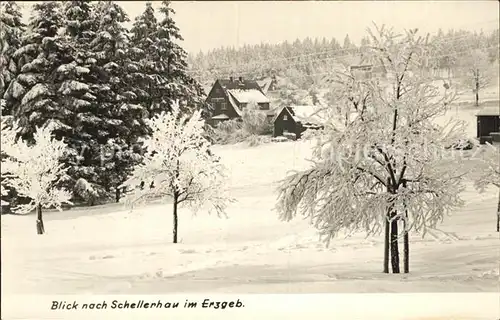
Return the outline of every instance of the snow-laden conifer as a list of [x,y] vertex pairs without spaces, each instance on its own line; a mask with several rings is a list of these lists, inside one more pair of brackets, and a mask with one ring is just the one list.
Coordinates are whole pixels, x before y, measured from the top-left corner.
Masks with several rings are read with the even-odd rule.
[[118,186],[123,183],[134,165],[141,159],[136,147],[139,139],[147,133],[143,120],[146,108],[140,104],[136,103],[133,83],[127,81],[128,67],[130,60],[128,55],[130,42],[127,29],[122,25],[130,20],[128,16],[118,3],[111,1],[101,1],[96,4],[99,24],[96,36],[90,44],[91,50],[94,54],[95,62],[91,70],[94,80],[91,88],[96,98],[88,112],[82,116],[82,121],[92,123],[97,128],[94,139],[99,149],[99,162],[96,166],[96,172],[99,178],[99,184],[107,191],[115,190],[117,200],[120,196]]
[[173,18],[175,11],[171,6],[171,1],[163,1],[159,10],[161,14],[162,18],[159,23],[156,35],[156,42],[154,45],[156,56],[154,60],[157,66],[157,72],[162,76],[156,101],[154,101],[154,110],[163,111],[168,111],[174,101],[179,100],[186,101],[184,108],[190,107],[198,109],[204,108],[204,94],[203,89],[199,83],[188,74],[187,57],[186,51],[180,46],[179,42],[183,40],[179,30]]
[[71,59],[69,43],[59,35],[63,22],[60,3],[53,1],[34,4],[27,32],[23,36],[21,47],[12,56],[22,62],[20,73],[8,88],[4,97],[8,101],[12,101],[13,114],[19,122],[23,138],[31,138],[37,127],[43,126],[50,119],[59,124],[58,131],[59,136],[65,135],[72,126],[67,122],[72,110],[61,109],[58,99],[56,71],[58,67]]
[[[23,34],[25,32],[26,26],[22,21],[22,16],[20,8],[15,1],[4,1],[0,3],[0,87],[0,99],[3,99],[5,92],[11,83],[20,71],[19,60],[14,58],[14,52],[20,48]],[[12,109],[11,105],[12,101],[5,101],[6,105],[3,109],[4,114],[11,114]]]

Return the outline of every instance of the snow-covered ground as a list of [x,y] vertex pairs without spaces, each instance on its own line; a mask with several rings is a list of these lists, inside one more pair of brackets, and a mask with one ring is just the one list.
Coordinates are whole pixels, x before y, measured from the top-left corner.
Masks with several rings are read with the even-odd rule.
[[285,176],[289,170],[305,168],[308,164],[306,158],[310,153],[311,141],[268,144],[252,148],[243,145],[216,147],[216,151],[230,170],[230,185],[232,196],[238,200],[228,208],[228,217],[210,216],[201,212],[196,216],[183,209],[180,216],[180,244],[172,245],[171,208],[170,204],[150,204],[131,212],[119,204],[46,213],[46,235],[36,236],[34,216],[2,216],[2,294],[76,294],[85,293],[102,294],[113,293],[136,294],[201,292],[230,293],[422,292],[493,292],[498,290],[499,238],[495,230],[495,216],[498,193],[493,188],[480,195],[470,187],[463,195],[467,205],[443,222],[442,229],[454,232],[459,240],[435,240],[412,237],[411,274],[389,275],[381,273],[383,248],[382,237],[365,239],[363,234],[335,240],[328,249],[319,241],[315,231],[306,220],[298,219],[289,223],[279,221],[273,208],[276,201],[275,182]]

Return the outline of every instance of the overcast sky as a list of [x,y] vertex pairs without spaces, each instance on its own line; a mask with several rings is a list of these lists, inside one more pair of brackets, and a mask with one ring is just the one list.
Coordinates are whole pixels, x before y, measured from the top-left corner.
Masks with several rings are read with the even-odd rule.
[[[342,43],[346,33],[356,44],[366,33],[366,29],[374,22],[399,29],[408,28],[418,28],[423,32],[435,32],[440,28],[446,30],[451,28],[488,31],[499,27],[499,2],[495,0],[489,1],[471,1],[301,1],[173,1],[172,6],[176,11],[175,20],[184,38],[183,47],[189,52],[195,53],[223,46],[240,46],[244,44],[269,43],[278,43],[286,40],[291,41],[308,37],[335,37]],[[118,1],[132,20],[144,10],[144,1]],[[29,12],[31,4],[24,2],[25,13]],[[158,8],[162,2],[154,1],[152,6]]]

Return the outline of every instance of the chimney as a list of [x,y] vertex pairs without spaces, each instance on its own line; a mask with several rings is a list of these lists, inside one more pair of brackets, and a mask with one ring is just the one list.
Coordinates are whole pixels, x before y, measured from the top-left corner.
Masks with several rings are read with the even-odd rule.
[[231,75],[229,79],[231,83],[232,81],[233,83],[233,77]]
[[241,75],[239,78],[239,82],[243,82],[243,78]]

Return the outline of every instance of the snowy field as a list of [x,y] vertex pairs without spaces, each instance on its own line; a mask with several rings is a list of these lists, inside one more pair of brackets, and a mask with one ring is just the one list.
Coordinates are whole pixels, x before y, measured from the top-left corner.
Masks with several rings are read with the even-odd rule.
[[180,244],[172,245],[172,217],[170,204],[152,204],[130,211],[118,203],[90,208],[76,208],[63,212],[50,212],[46,214],[46,234],[42,236],[35,235],[35,216],[2,216],[2,294],[107,294],[112,293],[135,294],[203,292],[226,293],[319,293],[390,292],[498,292],[499,237],[495,230],[495,215],[498,193],[493,188],[482,194],[476,193],[470,185],[463,195],[466,205],[444,221],[441,229],[455,233],[458,240],[443,238],[439,240],[425,239],[415,236],[411,239],[411,274],[394,275],[382,273],[383,236],[365,239],[363,233],[349,238],[339,237],[327,248],[319,241],[315,231],[306,220],[298,219],[289,223],[279,221],[274,210],[276,181],[282,178],[291,170],[308,167],[307,159],[311,149],[311,141],[268,144],[253,148],[242,145],[216,147],[215,149],[229,169],[231,194],[238,201],[229,207],[228,216],[219,218],[201,212],[196,216],[185,210],[181,211],[179,228]]

